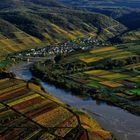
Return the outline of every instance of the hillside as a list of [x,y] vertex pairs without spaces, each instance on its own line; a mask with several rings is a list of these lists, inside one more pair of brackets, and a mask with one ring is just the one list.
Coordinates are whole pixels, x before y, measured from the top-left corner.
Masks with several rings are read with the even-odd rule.
[[60,0],[58,1],[63,2],[67,4],[71,4],[71,5],[80,7],[95,6],[108,6],[113,7],[111,6],[116,7],[118,6],[123,7],[127,7],[131,8],[129,7],[133,8],[131,7],[135,8],[139,8],[140,4],[140,1],[138,0],[126,0],[128,1],[124,0],[99,0],[101,1],[97,0],[76,0],[78,1],[72,0]]
[[85,35],[89,35],[102,40],[107,40],[121,33],[126,29],[123,25],[116,21],[111,18],[104,15],[91,12],[87,12],[80,10],[75,10],[55,1],[47,0],[28,0],[30,1],[24,0],[25,1],[17,0],[6,0],[8,1],[3,0],[3,1],[0,5],[1,8],[0,13],[0,52],[2,52],[1,56],[8,53],[18,51],[29,48],[60,42],[66,40],[73,39]]
[[104,14],[113,18],[121,23],[127,27],[131,30],[135,30],[139,28],[140,28],[140,1],[136,0],[102,0],[99,1],[95,0],[76,0],[78,1],[70,0],[58,0],[67,4],[74,6],[72,7],[81,8],[79,9],[84,8],[89,11],[100,13]]
[[35,4],[43,6],[58,7],[62,7],[63,5],[58,2],[54,0],[1,0],[0,8],[2,9],[7,8],[15,7],[31,5],[33,6]]
[[120,35],[120,40],[123,42],[129,42],[136,41],[140,41],[140,29],[136,30],[133,30],[124,34],[121,36]]

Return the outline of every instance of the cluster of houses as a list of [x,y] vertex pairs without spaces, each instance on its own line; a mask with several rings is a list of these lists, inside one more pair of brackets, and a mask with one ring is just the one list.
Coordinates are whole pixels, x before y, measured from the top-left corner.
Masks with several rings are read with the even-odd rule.
[[80,38],[72,41],[68,41],[63,43],[56,44],[51,46],[49,46],[42,48],[38,48],[27,50],[23,52],[17,54],[17,56],[22,57],[44,57],[48,55],[65,54],[67,54],[73,52],[77,50],[86,50],[97,47],[101,46],[105,46],[109,44],[108,43],[104,43],[100,41],[99,41],[96,39],[94,39],[90,37],[91,38]]

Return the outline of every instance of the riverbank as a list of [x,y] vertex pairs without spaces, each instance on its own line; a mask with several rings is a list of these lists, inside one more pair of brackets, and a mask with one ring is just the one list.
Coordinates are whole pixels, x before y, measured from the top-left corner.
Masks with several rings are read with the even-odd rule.
[[30,88],[40,93],[41,94],[54,102],[58,103],[59,104],[69,110],[71,110],[78,115],[79,118],[82,126],[87,130],[89,138],[89,140],[113,140],[117,139],[112,135],[112,133],[108,131],[103,129],[99,124],[99,123],[92,118],[85,112],[81,111],[71,107],[63,102],[54,97],[50,96],[52,95],[47,94],[43,91],[41,86],[33,84],[34,83],[28,83],[29,87]]
[[6,131],[1,130],[0,140],[1,139],[36,139],[49,140],[47,139],[55,140],[53,139],[82,140],[89,140],[87,130],[82,126],[78,115],[68,108],[65,107],[65,104],[54,98],[48,95],[44,92],[43,91],[41,87],[30,82],[24,81],[21,79],[10,78],[0,79],[0,100],[1,98],[0,104],[2,116],[0,116],[1,124],[1,125]]
[[94,99],[103,101],[111,105],[113,105],[121,108],[128,111],[129,112],[136,115],[140,116],[140,106],[137,105],[133,103],[121,98],[121,99],[116,97],[116,96],[112,94],[102,93],[96,93],[96,91],[90,91],[89,93],[88,88],[84,87],[84,89],[81,84],[77,85],[78,84],[73,85],[72,86],[70,81],[68,81],[64,80],[64,78],[62,75],[59,79],[58,76],[56,79],[56,75],[51,75],[51,76],[36,67],[33,67],[30,69],[34,77],[36,77],[46,82],[46,81],[50,83],[50,84],[54,84],[56,86],[60,88],[67,89],[65,90],[72,91],[74,94],[79,95],[83,95],[85,96],[94,98]]
[[[70,105],[70,106],[78,109],[79,110],[83,110],[86,112],[100,124],[105,130],[109,130],[111,132],[120,140],[139,140],[140,126],[140,117],[134,115],[124,110],[114,106],[110,105],[98,100],[94,100],[91,98],[79,95],[75,95],[74,93],[68,91],[61,88],[59,88],[47,82],[40,81],[40,83],[44,89],[48,94],[48,91],[50,95],[58,99],[66,104]],[[33,77],[32,74],[29,69],[30,68],[32,64],[27,62],[21,62],[17,64],[9,69],[9,71],[14,73],[16,76],[21,78],[22,79],[29,80]],[[125,120],[123,119],[126,118]]]
[[[30,119],[34,121],[42,127],[44,127],[47,120],[44,122],[43,120],[45,119],[37,119],[37,123],[32,116],[30,116],[26,115],[26,110],[30,110],[31,114],[37,111],[37,112],[41,113],[39,108],[38,107],[44,102],[40,102],[39,105],[37,100],[36,102],[36,99],[37,97],[39,101],[40,99],[47,100],[52,103],[47,104],[46,107],[48,106],[51,107],[51,104],[56,104],[63,108],[61,113],[64,115],[63,111],[63,109],[65,113],[65,109],[66,110],[76,116],[79,126],[78,128],[74,128],[75,130],[71,132],[75,132],[79,134],[76,136],[80,138],[75,140],[114,140],[112,133],[101,128],[101,126],[94,120],[85,113],[76,109],[71,107],[63,102],[52,96],[46,92],[45,91],[41,85],[36,81],[30,80],[28,82],[25,80],[13,78],[6,78],[0,82],[2,90],[0,92],[1,103],[4,105],[8,105],[5,102],[5,97],[8,101],[9,98],[14,98],[14,101],[9,103],[8,106],[15,111],[15,110],[19,113],[20,113],[24,114],[24,117],[28,117],[28,119]],[[55,117],[50,115],[49,117],[53,119]],[[84,133],[81,135],[79,131],[83,131]],[[55,120],[55,122],[57,118],[59,120],[61,119],[56,117]],[[28,108],[28,103],[29,105],[31,102],[31,104]],[[36,98],[32,99],[32,96]],[[27,107],[24,109],[24,108],[27,104]],[[82,130],[83,127],[86,130]],[[65,137],[71,137],[69,135]],[[32,100],[33,101],[30,101],[30,97]],[[24,97],[22,99],[22,96],[26,96]],[[52,123],[53,124],[52,120],[50,120]],[[10,86],[10,87],[8,86],[9,84]],[[22,111],[24,110],[24,113]],[[62,131],[64,129],[63,127]],[[6,94],[1,94],[4,93]],[[22,94],[24,93],[25,95]],[[19,94],[20,94],[22,95],[18,95]],[[31,96],[30,94],[31,92]],[[7,95],[8,93],[8,97]],[[22,103],[23,101],[23,105]],[[32,108],[32,112],[31,110]]]
[[96,95],[92,95],[93,99],[97,99],[98,100],[103,101],[111,105],[113,105],[121,108],[128,111],[129,112],[135,115],[140,116],[140,106],[137,105],[133,103],[123,99],[117,99],[114,95],[106,94],[94,94]]

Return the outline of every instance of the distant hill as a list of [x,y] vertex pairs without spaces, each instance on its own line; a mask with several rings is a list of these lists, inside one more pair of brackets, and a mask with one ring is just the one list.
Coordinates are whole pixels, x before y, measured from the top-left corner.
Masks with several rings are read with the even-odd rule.
[[139,8],[140,6],[140,1],[138,0],[59,0],[57,1],[63,2],[67,4],[70,4],[74,6],[83,7],[85,7],[89,6],[87,7],[96,6],[109,6],[113,7],[111,6],[117,7],[115,6],[124,7]]
[[1,0],[0,7],[1,8],[7,8],[14,7],[31,5],[35,4],[43,6],[57,7],[61,7],[64,5],[62,5],[58,2],[54,0]]
[[136,29],[138,30],[133,30],[124,34],[121,36],[120,35],[120,40],[123,42],[134,42],[132,41],[136,42],[134,41],[140,41],[140,29]]
[[86,10],[99,13],[104,14],[113,18],[123,24],[131,30],[135,30],[139,28],[140,28],[140,1],[138,0],[75,0],[58,0],[68,5],[72,5],[74,7],[81,9],[81,8],[85,8]]
[[33,47],[40,46],[45,43],[46,44],[56,43],[61,41],[73,39],[77,37],[88,35],[93,36],[96,38],[103,40],[107,40],[120,34],[126,29],[123,25],[109,17],[104,15],[86,11],[80,10],[75,10],[69,6],[64,5],[64,3],[60,3],[54,0],[3,0],[0,4],[0,43],[0,52],[2,52],[0,55],[3,55],[12,52],[19,51],[23,49],[31,48]]

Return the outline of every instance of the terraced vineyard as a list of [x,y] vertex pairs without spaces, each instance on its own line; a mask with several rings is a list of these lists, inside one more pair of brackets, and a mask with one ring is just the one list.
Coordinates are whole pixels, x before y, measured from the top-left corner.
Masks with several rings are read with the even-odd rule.
[[27,34],[25,32],[19,31],[17,32],[12,32],[12,35],[13,33],[15,37],[13,38],[9,38],[0,34],[0,50],[2,53],[0,55],[1,57],[5,55],[6,54],[7,54],[11,53],[16,52],[27,49],[27,48],[31,48],[37,46],[37,45],[41,45],[41,40],[37,39],[37,38]]
[[7,79],[9,78],[0,80],[0,134],[1,132],[0,139],[2,140],[21,139],[39,139],[43,140],[64,139],[69,139],[78,140],[83,139],[81,138],[87,139],[87,135],[85,135],[85,131],[80,124],[79,118],[73,112],[66,109],[57,103],[48,98],[50,97],[45,95],[47,94],[42,92],[42,93],[35,91],[28,87],[27,83],[23,81],[14,79]]

